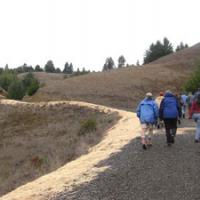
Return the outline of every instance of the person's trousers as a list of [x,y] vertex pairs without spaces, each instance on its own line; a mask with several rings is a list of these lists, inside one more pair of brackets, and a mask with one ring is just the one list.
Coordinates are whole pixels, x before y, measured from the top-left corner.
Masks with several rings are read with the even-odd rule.
[[186,105],[182,105],[182,114],[185,115],[186,113]]
[[192,117],[194,119],[196,123],[196,127],[195,140],[200,140],[200,113],[194,113]]
[[173,143],[174,141],[174,137],[176,136],[177,128],[177,118],[172,118],[168,119],[164,119],[166,134],[167,143]]
[[147,144],[145,143],[151,142],[153,134],[153,124],[149,124],[145,123],[146,124],[141,124],[141,143],[143,144]]

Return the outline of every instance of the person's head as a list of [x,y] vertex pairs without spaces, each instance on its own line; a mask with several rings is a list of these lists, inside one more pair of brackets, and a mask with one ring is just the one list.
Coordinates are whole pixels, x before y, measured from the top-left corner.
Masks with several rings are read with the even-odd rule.
[[164,96],[164,93],[162,92],[159,93],[160,96]]
[[150,100],[151,98],[152,100],[153,96],[151,92],[147,92],[146,94],[146,98]]
[[170,91],[172,90],[167,90],[166,89],[165,94],[174,94]]
[[200,88],[198,88],[199,93],[200,92]]
[[178,98],[179,96],[179,94],[177,92],[173,95]]

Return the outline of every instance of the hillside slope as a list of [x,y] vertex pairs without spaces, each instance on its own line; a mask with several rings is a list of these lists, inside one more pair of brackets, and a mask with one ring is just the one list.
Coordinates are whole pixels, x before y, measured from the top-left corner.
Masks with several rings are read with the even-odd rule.
[[34,181],[28,183],[5,195],[0,198],[2,200],[96,200],[107,200],[113,199],[120,200],[135,199],[140,200],[147,199],[152,200],[169,199],[174,200],[181,199],[188,200],[200,198],[199,187],[199,182],[200,174],[197,166],[200,166],[199,151],[199,144],[194,144],[194,129],[195,123],[190,120],[184,119],[178,130],[175,144],[171,147],[165,146],[165,138],[164,129],[157,130],[153,138],[153,147],[146,151],[142,150],[139,138],[139,131],[140,127],[138,119],[134,113],[91,104],[80,102],[70,102],[70,105],[77,105],[83,107],[97,109],[101,112],[107,113],[113,113],[117,112],[121,118],[113,127],[108,130],[100,143],[90,149],[89,153],[80,157],[58,169],[53,172],[41,177]]
[[[39,103],[35,104],[6,100],[1,100],[0,107],[0,125],[1,129],[0,140],[0,196],[7,193],[28,182],[32,181],[45,174],[51,172],[82,155],[88,153],[88,149],[100,142],[106,131],[110,128],[117,122],[119,118],[116,113],[107,112],[107,113],[98,110],[98,106],[91,108],[72,104],[69,102],[63,102]],[[88,120],[95,122],[96,126],[88,126]]]
[[[44,103],[46,112],[50,112],[52,108],[49,108],[49,106],[53,107],[53,111],[58,114],[64,107],[69,105],[79,107],[86,109],[97,111],[104,115],[104,121],[105,119],[105,114],[118,115],[120,118],[115,124],[111,123],[112,127],[111,127],[105,131],[104,136],[99,143],[92,147],[88,150],[88,154],[83,155],[77,159],[70,162],[54,171],[39,178],[34,181],[27,183],[13,191],[1,197],[0,198],[2,200],[45,200],[56,193],[64,190],[67,188],[72,188],[76,184],[84,183],[93,179],[99,173],[107,169],[104,167],[97,167],[99,161],[109,158],[109,156],[120,151],[121,148],[129,142],[131,138],[135,137],[138,134],[136,130],[139,128],[139,122],[135,114],[130,112],[127,112],[102,106],[80,102],[51,102],[45,105]],[[57,121],[55,124],[51,124],[49,131],[53,131],[50,135],[54,138],[55,142],[60,138],[60,143],[67,142],[69,141],[61,137],[55,137],[53,127],[57,125]],[[57,151],[53,152],[51,150],[50,154],[54,152],[57,157],[52,157],[52,164],[56,163],[58,156],[58,151],[63,149],[63,145],[57,143],[56,147]],[[24,144],[30,145],[30,142],[27,143],[27,138],[25,141],[20,139],[17,140],[18,143],[17,148],[19,148],[21,144],[26,143]],[[17,106],[15,102],[14,103],[10,102],[4,101],[4,104],[12,106]],[[26,105],[34,110],[38,105],[33,104],[29,105],[25,104]],[[7,152],[15,154],[7,156],[7,161],[10,156],[16,156],[17,160],[16,152],[12,151]],[[33,148],[41,154],[41,146]],[[66,150],[63,155],[67,154],[70,149]],[[31,159],[26,157],[25,161],[29,161]],[[41,138],[37,136],[38,143]],[[58,108],[59,112],[55,112]],[[34,137],[30,141],[34,141]],[[51,143],[50,147],[54,147]],[[28,147],[26,151],[30,151]],[[45,147],[44,150],[49,151]],[[20,171],[19,167],[16,171]],[[15,183],[19,183],[17,179]],[[29,135],[27,137],[31,138]],[[20,131],[18,134],[20,135]],[[15,147],[17,146],[11,145]],[[47,145],[48,148],[48,142]]]
[[155,96],[161,91],[168,89],[175,91],[179,91],[186,80],[194,69],[195,65],[200,62],[200,43],[192,47],[164,57],[147,65],[140,67],[132,67],[113,70],[106,72],[91,73],[87,75],[65,79],[64,79],[62,74],[55,74],[37,73],[36,75],[40,80],[44,82],[44,86],[31,98],[26,98],[27,101],[38,101],[61,100],[73,100],[84,101],[109,106],[129,110],[133,109],[141,98],[143,98],[145,93],[149,91],[153,92]]

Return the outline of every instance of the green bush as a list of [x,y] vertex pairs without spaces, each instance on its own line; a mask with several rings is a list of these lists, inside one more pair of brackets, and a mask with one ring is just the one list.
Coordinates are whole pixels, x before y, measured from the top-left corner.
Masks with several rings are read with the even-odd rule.
[[189,92],[193,92],[197,91],[198,88],[200,88],[200,65],[198,65],[197,69],[192,75],[188,81],[184,84],[183,89],[184,91]]
[[25,75],[23,80],[22,80],[24,88],[25,88],[26,92],[29,96],[33,95],[39,88],[40,86],[39,82],[34,76],[32,73],[29,73]]
[[81,122],[81,126],[79,134],[81,135],[87,133],[92,132],[97,130],[97,124],[96,120],[92,119],[89,119]]
[[32,95],[39,89],[40,85],[39,81],[34,77],[32,73],[29,73],[25,75],[23,80],[18,79],[17,75],[16,74],[11,72],[12,71],[4,71],[4,72],[0,74],[0,87],[1,87],[8,92],[8,93],[7,97],[11,99],[21,100],[24,96],[25,94]]
[[31,84],[32,79],[34,79],[34,77],[32,73],[27,73],[24,77],[22,81],[25,88],[28,88]]
[[16,74],[14,74],[10,72],[3,72],[2,74],[1,72],[0,79],[0,85],[4,90],[8,91],[9,86],[11,85],[13,81],[17,80],[17,78]]
[[38,80],[34,79],[31,81],[31,85],[27,88],[27,93],[30,97],[31,96],[36,93],[40,86]]
[[8,89],[8,98],[11,99],[20,100],[24,97],[25,93],[25,88],[23,86],[22,82],[18,80],[16,80],[12,82]]

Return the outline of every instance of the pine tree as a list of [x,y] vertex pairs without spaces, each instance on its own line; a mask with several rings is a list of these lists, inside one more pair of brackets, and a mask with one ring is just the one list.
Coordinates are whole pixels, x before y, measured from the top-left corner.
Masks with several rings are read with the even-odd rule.
[[61,72],[60,68],[56,68],[55,73],[61,73]]
[[45,68],[45,72],[54,73],[55,73],[55,68],[52,60],[50,60],[46,63]]
[[137,59],[136,66],[140,66],[139,60],[138,61]]
[[70,63],[66,62],[63,70],[63,73],[68,74],[72,74],[73,72],[73,67],[72,63],[68,64]]
[[35,68],[35,72],[42,72],[44,70],[39,66],[41,65],[36,65]]
[[177,44],[176,52],[180,50],[182,50],[186,48],[188,48],[188,44],[184,44],[182,41],[178,46]]
[[122,54],[118,59],[118,68],[120,68],[124,67],[126,61],[124,56]]
[[104,66],[103,67],[103,71],[109,70],[114,68],[115,65],[113,60],[112,57],[108,57],[105,62]]
[[163,41],[163,43],[158,40],[156,43],[157,44],[152,43],[149,48],[150,49],[146,51],[144,59],[144,64],[146,64],[155,60],[163,56],[173,53],[173,47],[172,45],[167,38],[164,38]]

